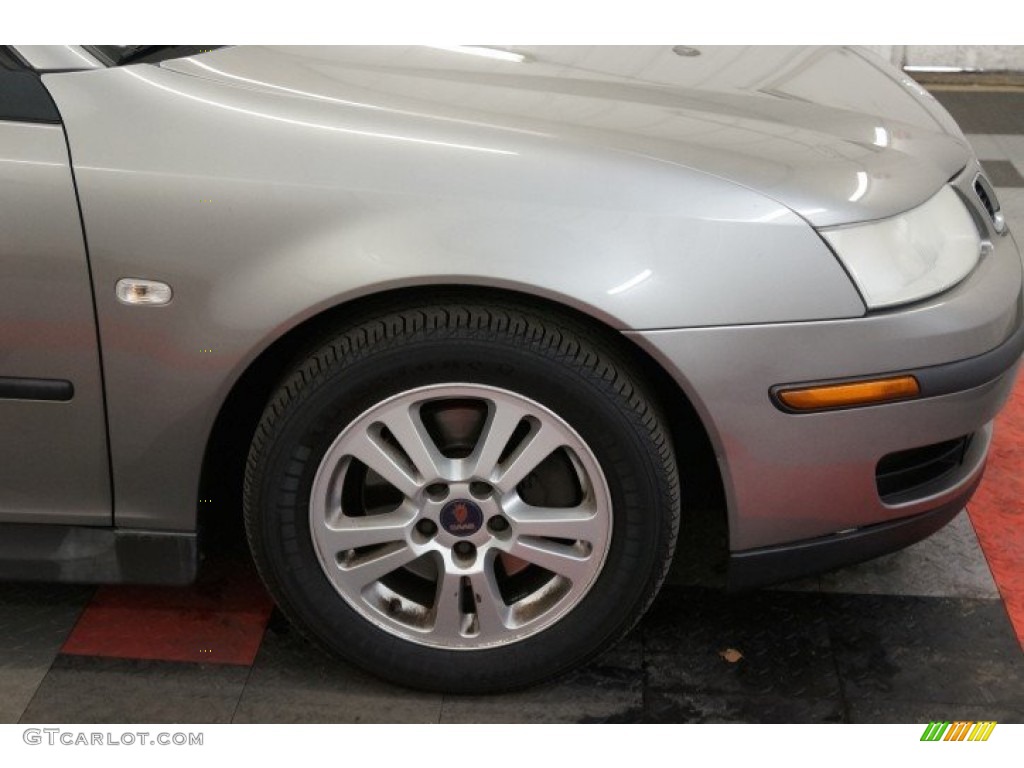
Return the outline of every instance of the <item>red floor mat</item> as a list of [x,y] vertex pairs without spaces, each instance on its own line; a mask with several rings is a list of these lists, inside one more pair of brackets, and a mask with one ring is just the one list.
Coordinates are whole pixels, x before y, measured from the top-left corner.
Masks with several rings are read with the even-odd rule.
[[1005,410],[997,418],[994,438],[983,482],[968,506],[969,515],[1022,647],[1024,647],[1024,377],[1020,377]]
[[227,560],[217,564],[213,572],[204,573],[198,583],[189,587],[116,586],[100,588],[82,614],[61,650],[69,654],[157,660],[251,665],[260,646],[272,604],[251,565],[241,560]]

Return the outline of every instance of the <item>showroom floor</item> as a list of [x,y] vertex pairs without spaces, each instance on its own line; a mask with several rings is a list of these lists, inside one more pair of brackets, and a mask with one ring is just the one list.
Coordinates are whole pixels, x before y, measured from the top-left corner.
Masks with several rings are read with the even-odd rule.
[[[1024,721],[1024,379],[999,421],[987,475],[969,510],[936,536],[904,551],[867,564],[771,590],[731,595],[693,585],[685,567],[677,567],[649,615],[624,642],[583,670],[546,687],[503,696],[473,698],[420,694],[384,684],[332,659],[304,641],[275,612],[243,555],[220,555],[206,562],[200,582],[193,588],[89,587],[43,584],[0,584],[0,722],[391,722],[578,721],[601,722],[917,722],[967,720]],[[980,91],[952,88],[935,92],[960,121],[987,168],[1015,231],[1024,233],[1024,90]]]

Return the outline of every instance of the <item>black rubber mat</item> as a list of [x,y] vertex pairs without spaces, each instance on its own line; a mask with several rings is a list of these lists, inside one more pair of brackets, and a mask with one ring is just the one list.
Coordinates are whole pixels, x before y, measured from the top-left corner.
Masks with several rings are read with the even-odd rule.
[[807,722],[927,722],[938,719],[1024,722],[1024,658],[1000,600],[764,591],[733,596],[711,589],[667,587],[639,627],[624,642],[587,666],[550,684],[502,696],[458,697],[416,692],[386,684],[319,651],[279,618],[271,622],[252,670],[240,666],[58,656],[21,716],[22,722]]

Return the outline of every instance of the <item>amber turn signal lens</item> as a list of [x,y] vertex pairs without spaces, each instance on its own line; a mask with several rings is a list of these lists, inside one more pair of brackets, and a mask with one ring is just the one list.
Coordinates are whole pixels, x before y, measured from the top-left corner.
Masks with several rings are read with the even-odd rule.
[[915,397],[920,394],[919,384],[914,376],[900,376],[888,378],[856,382],[847,384],[828,385],[778,391],[777,395],[780,401],[792,410],[809,411],[881,403]]

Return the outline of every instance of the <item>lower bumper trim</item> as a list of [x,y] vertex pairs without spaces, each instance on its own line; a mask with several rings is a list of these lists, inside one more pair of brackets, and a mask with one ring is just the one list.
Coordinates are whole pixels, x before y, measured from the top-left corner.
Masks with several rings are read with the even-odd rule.
[[791,544],[734,552],[729,557],[727,583],[729,590],[739,590],[766,586],[858,563],[899,550],[926,538],[946,525],[961,511],[981,480],[981,474],[953,499],[933,510],[893,521],[863,527],[849,532],[801,541]]

